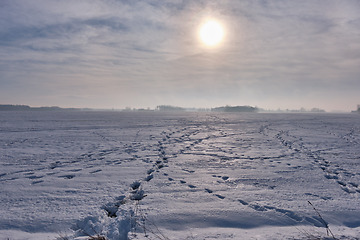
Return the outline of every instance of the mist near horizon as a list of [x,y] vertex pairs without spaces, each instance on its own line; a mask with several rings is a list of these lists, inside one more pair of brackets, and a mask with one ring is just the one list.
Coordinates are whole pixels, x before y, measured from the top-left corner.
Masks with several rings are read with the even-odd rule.
[[299,2],[277,1],[195,1],[155,1],[151,3],[144,1],[46,1],[4,0],[0,5],[0,104],[24,104],[34,106],[58,106],[66,108],[103,108],[107,109],[150,108],[165,104],[187,108],[210,108],[224,106],[251,106],[267,109],[308,109],[317,108],[325,110],[351,112],[359,104],[360,72],[360,3],[356,1],[303,1]]

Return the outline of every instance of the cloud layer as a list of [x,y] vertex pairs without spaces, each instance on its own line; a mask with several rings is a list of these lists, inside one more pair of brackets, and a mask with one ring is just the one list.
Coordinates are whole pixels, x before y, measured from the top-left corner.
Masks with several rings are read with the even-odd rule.
[[[328,110],[341,109],[348,111],[359,105],[360,73],[360,3],[356,1],[229,1],[129,1],[111,0],[93,1],[5,0],[0,3],[0,103],[113,108],[136,107],[153,107],[159,104],[170,104],[184,106],[207,107],[223,105],[255,105],[266,108],[281,108],[320,107]],[[226,33],[225,41],[217,48],[209,49],[202,45],[197,36],[199,24],[207,18],[215,18],[223,23]]]

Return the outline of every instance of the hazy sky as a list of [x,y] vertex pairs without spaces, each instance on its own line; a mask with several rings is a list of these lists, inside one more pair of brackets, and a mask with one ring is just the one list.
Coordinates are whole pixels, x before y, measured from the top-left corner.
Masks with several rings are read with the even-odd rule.
[[[98,108],[153,107],[163,104],[191,107],[214,107],[224,105],[248,105],[271,109],[291,109],[319,107],[328,110],[354,110],[360,102],[360,0],[339,0],[265,1],[223,0],[219,1],[161,0],[147,1],[121,0],[0,0],[0,104],[26,104],[34,106],[91,107]],[[199,25],[209,18],[217,19],[224,27],[225,37],[218,46],[211,48],[205,46],[198,38]]]

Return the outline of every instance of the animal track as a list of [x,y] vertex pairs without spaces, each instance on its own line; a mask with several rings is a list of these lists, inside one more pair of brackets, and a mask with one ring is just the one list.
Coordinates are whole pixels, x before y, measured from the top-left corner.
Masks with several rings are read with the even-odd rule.
[[33,181],[32,183],[33,185],[38,184],[44,182],[44,180],[39,180],[37,181]]
[[106,212],[108,217],[114,218],[117,217],[117,212],[118,210],[121,205],[125,204],[125,200],[126,196],[124,195],[115,198],[115,202],[110,202],[102,206],[102,210],[103,208]]
[[321,170],[325,172],[324,176],[326,179],[333,180],[339,185],[341,189],[347,193],[352,194],[359,192],[360,194],[360,189],[355,182],[356,185],[350,184],[354,182],[348,182],[344,179],[350,178],[356,175],[356,174],[350,172],[343,169],[322,157],[320,151],[314,151],[305,146],[302,142],[302,138],[297,139],[295,136],[291,136],[288,131],[281,131],[274,136],[279,140],[282,144],[290,149],[300,153],[303,153],[312,158],[314,162],[318,165]]
[[239,199],[237,200],[243,205],[249,207],[254,210],[260,212],[270,211],[274,211],[282,214],[297,222],[301,222],[305,221],[314,225],[315,226],[319,227],[323,227],[324,226],[322,220],[315,217],[309,218],[311,217],[304,217],[299,215],[292,211],[271,206],[265,205],[263,206],[259,204],[253,203],[249,203],[243,200]]
[[151,174],[150,174],[143,179],[148,182],[152,179],[153,179],[154,176]]
[[59,176],[59,178],[70,179],[74,178],[76,176],[72,174],[66,174],[68,175],[63,175]]
[[135,181],[129,186],[134,190],[135,190],[139,188],[141,184],[139,181]]
[[90,172],[92,174],[97,173],[103,171],[100,169],[95,170]]
[[215,196],[221,199],[225,199],[225,197],[219,194],[215,194]]
[[209,189],[205,188],[205,191],[209,193],[213,193],[213,191]]

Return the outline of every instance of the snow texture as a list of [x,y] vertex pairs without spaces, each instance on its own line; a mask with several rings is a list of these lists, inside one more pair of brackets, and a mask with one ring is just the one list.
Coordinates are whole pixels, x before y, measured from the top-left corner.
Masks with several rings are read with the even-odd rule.
[[103,236],[110,240],[117,239],[308,239],[312,237],[329,238],[327,225],[337,239],[360,239],[360,114],[259,114],[123,112],[29,112],[0,112],[0,239],[87,239],[91,236]]

